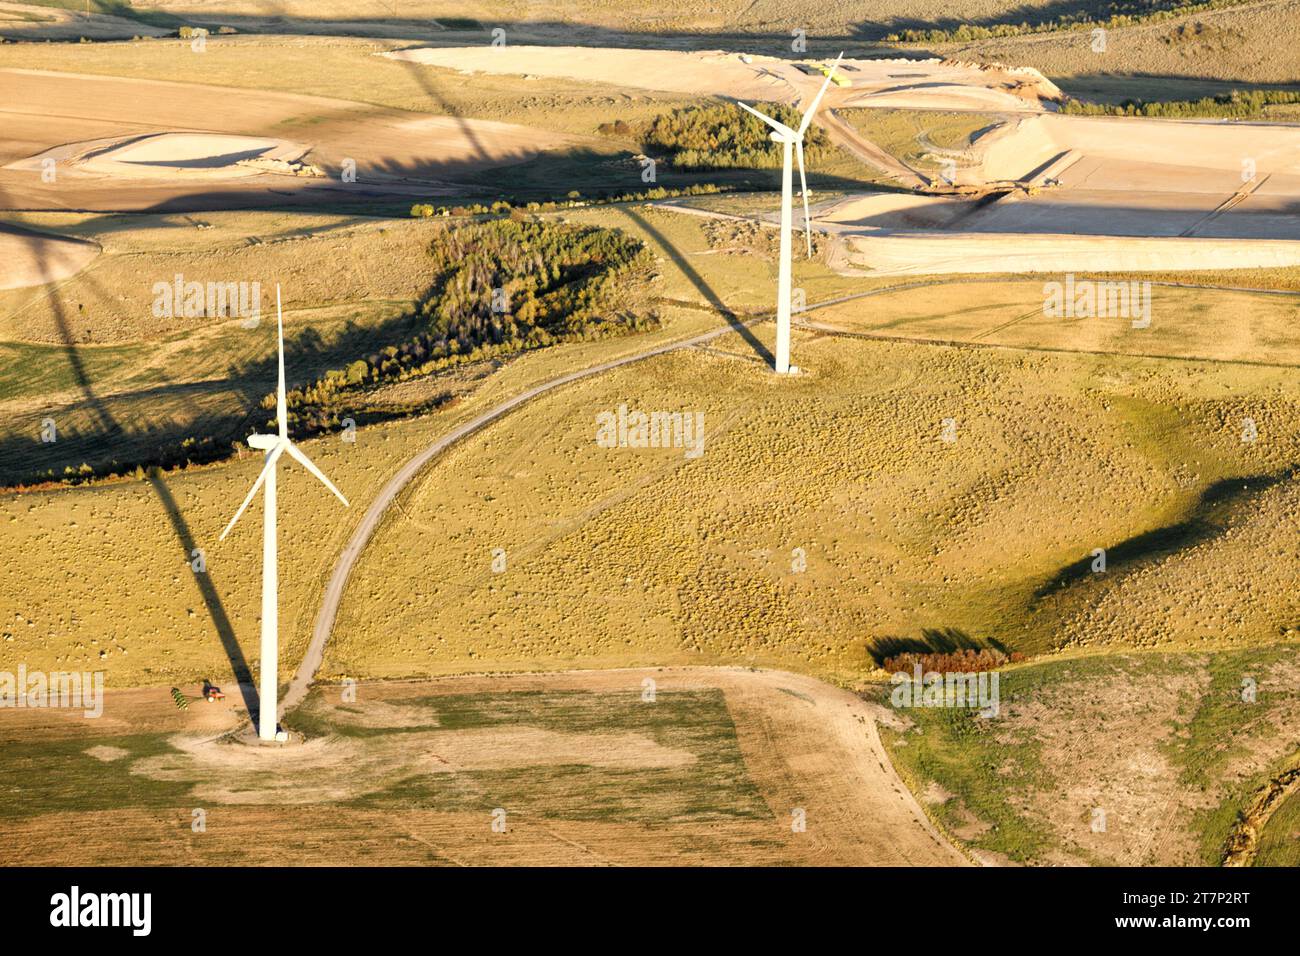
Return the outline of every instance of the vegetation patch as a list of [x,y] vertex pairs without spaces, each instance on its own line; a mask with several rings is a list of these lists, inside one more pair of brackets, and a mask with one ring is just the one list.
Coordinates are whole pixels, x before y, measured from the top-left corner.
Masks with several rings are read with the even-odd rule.
[[[1278,669],[1295,651],[1281,647],[1203,655],[1148,654],[1051,661],[1005,671],[1000,678],[1001,715],[988,720],[972,709],[946,707],[901,709],[881,733],[895,763],[917,793],[943,793],[943,800],[930,800],[930,812],[950,833],[975,848],[1033,864],[1062,863],[1220,865],[1229,833],[1280,763],[1291,759],[1291,748],[1277,728],[1292,721],[1297,696]],[[1260,855],[1287,854],[1285,804],[1270,822]],[[1259,677],[1258,694],[1242,694],[1243,675]],[[874,691],[887,707],[887,692]]]
[[1249,118],[1263,116],[1269,107],[1300,104],[1300,90],[1244,90],[1234,89],[1228,93],[1191,100],[1149,101],[1129,98],[1118,104],[1087,102],[1070,98],[1062,105],[1061,112],[1076,115],[1134,116],[1177,119],[1205,117],[1212,118]]
[[[666,155],[673,168],[685,170],[748,169],[776,169],[783,165],[783,148],[770,138],[771,129],[759,119],[730,103],[682,107],[645,123],[634,125],[619,121],[602,124],[598,129],[603,134],[640,139],[647,153]],[[810,166],[830,157],[834,148],[824,129],[814,125],[809,128],[804,142],[805,162]],[[778,103],[758,103],[754,108],[796,130],[801,123],[802,115],[792,107]]]
[[966,23],[949,28],[908,29],[889,33],[884,37],[888,42],[927,43],[966,42],[1033,34],[1093,28],[1116,29],[1161,21],[1199,13],[1245,5],[1249,0],[1197,0],[1191,3],[1183,0],[1114,0],[1098,9],[1071,12],[1037,22],[1001,23],[982,25]]
[[[288,393],[290,425],[299,433],[338,427],[340,409],[357,410],[356,392],[427,375],[455,365],[501,357],[566,341],[589,340],[649,328],[656,322],[649,303],[650,255],[641,242],[617,230],[501,219],[451,225],[430,243],[432,286],[418,310],[418,332],[411,338],[329,371],[314,383]],[[274,393],[263,399],[263,408],[274,410]]]

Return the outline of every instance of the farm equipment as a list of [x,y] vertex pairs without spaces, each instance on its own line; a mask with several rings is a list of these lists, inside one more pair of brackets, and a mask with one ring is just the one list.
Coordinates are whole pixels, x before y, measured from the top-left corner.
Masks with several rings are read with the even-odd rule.
[[219,686],[213,685],[210,681],[204,680],[200,697],[193,697],[186,694],[176,687],[171,688],[171,696],[178,709],[187,711],[189,702],[193,700],[203,699],[210,703],[226,699],[225,695]]

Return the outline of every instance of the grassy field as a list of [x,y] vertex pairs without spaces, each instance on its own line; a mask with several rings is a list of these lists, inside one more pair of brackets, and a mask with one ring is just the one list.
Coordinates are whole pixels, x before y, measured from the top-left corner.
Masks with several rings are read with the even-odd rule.
[[1259,866],[1300,867],[1300,798],[1293,794],[1271,817],[1263,833],[1255,863]]
[[[1219,865],[1235,818],[1274,771],[1292,760],[1298,744],[1290,731],[1300,710],[1294,646],[1235,652],[1088,656],[1019,667],[1001,675],[1001,715],[985,720],[970,710],[950,708],[891,708],[887,690],[872,692],[886,710],[884,740],[896,765],[947,832],[993,858],[1032,864]],[[1295,849],[1285,806],[1272,821],[1258,864],[1275,865]],[[1255,700],[1243,700],[1243,682],[1255,681]]]
[[[326,704],[317,692],[296,717],[296,725],[311,736],[369,756],[360,765],[326,761],[293,770],[294,783],[309,793],[330,790],[341,805],[367,809],[399,808],[488,814],[496,807],[557,818],[642,823],[771,818],[746,773],[724,698],[718,689],[665,693],[650,707],[632,690],[621,694],[518,692],[386,699],[369,705]],[[6,757],[16,774],[0,809],[0,820],[76,810],[96,811],[185,806],[196,798],[222,803],[301,803],[271,767],[239,761],[245,748],[233,743],[215,745],[217,756],[169,733],[5,742]],[[518,727],[534,733],[538,753],[515,753],[516,764],[482,753],[448,772],[409,776],[414,767],[398,764],[398,752],[417,746],[448,754],[457,750],[456,737],[479,741],[495,731],[499,749]],[[583,739],[605,744],[608,752],[593,765],[566,759]],[[228,765],[217,793],[204,760]],[[93,752],[106,746],[125,752],[109,762]]]
[[925,172],[939,171],[950,158],[960,168],[974,161],[968,150],[979,134],[1006,120],[997,114],[931,110],[881,109],[842,109],[837,113],[866,138],[912,168]]
[[[309,737],[288,750],[262,747],[228,734],[243,725],[241,707],[231,700],[177,710],[164,688],[109,693],[98,720],[71,720],[56,711],[13,711],[0,727],[0,743],[16,772],[4,785],[0,811],[13,862],[80,864],[310,864],[336,858],[371,864],[837,864],[961,861],[927,827],[920,809],[901,798],[896,777],[884,767],[861,700],[793,673],[657,669],[461,679],[422,683],[365,683],[317,688],[289,723]],[[796,807],[807,827],[791,826]]]
[[1037,67],[1070,94],[1097,98],[1187,99],[1224,92],[1224,84],[1292,84],[1300,66],[1300,4],[1293,0],[1275,0],[1191,15],[1173,20],[1109,30],[1104,52],[1093,52],[1089,30],[1034,35],[964,44],[942,44],[925,47],[941,55]]
[[[813,320],[883,329],[878,339],[805,332],[796,336],[797,360],[809,374],[784,384],[763,376],[755,345],[735,334],[702,351],[663,357],[542,399],[449,452],[406,497],[363,557],[326,659],[328,672],[393,676],[455,672],[459,668],[524,669],[562,660],[567,666],[622,666],[656,661],[758,664],[854,682],[869,674],[882,649],[926,644],[928,635],[955,631],[1034,653],[1075,646],[1247,646],[1271,642],[1296,624],[1297,610],[1288,582],[1295,549],[1275,543],[1272,532],[1296,495],[1292,472],[1300,444],[1285,386],[1290,369],[1223,362],[1245,335],[1223,334],[1193,361],[1179,359],[1177,323],[1159,340],[1125,339],[1116,322],[1024,324],[1012,341],[989,335],[1041,302],[1041,285],[958,284],[871,297],[813,313]],[[709,444],[697,460],[676,449],[612,450],[596,447],[594,415],[625,404],[634,409],[704,412]],[[1240,327],[1264,339],[1286,327],[1287,304],[1270,313],[1238,303]],[[1193,293],[1177,312],[1193,322],[1198,307],[1231,317],[1235,293]],[[915,337],[1006,345],[992,348],[923,345]],[[1106,574],[1087,573],[1096,548],[1109,552]],[[506,574],[490,570],[495,547],[510,555]],[[1243,442],[1238,430],[1247,416],[1257,423],[1257,439]],[[945,417],[957,422],[952,446],[940,437]],[[794,571],[795,548],[803,551],[807,569]],[[766,326],[756,348],[771,347]]]
[[[799,334],[810,376],[785,397],[761,369],[753,344],[733,335],[709,352],[660,359],[539,401],[436,466],[401,520],[381,535],[347,598],[330,669],[359,674],[447,673],[492,662],[508,669],[558,662],[767,661],[851,681],[872,671],[871,644],[953,626],[1035,651],[1068,644],[1264,642],[1295,621],[1284,584],[1285,548],[1263,545],[1272,513],[1287,506],[1295,447],[1283,368],[1249,365],[1264,358],[1288,365],[1289,299],[1156,288],[1153,328],[1128,335],[1119,323],[1042,320],[1040,283],[982,282],[900,290],[812,314],[850,334],[974,342],[1008,348],[971,350]],[[253,474],[248,460],[133,482],[12,497],[3,504],[18,547],[50,557],[35,574],[10,569],[0,616],[30,666],[100,662],[116,687],[231,673],[234,647],[255,647],[256,535],[237,535],[218,550],[214,541]],[[722,323],[721,311],[757,316],[769,309],[771,261],[711,244],[705,219],[633,205],[565,212],[567,220],[628,229],[655,254],[663,328],[637,337],[559,347],[426,385],[460,397],[436,415],[364,429],[356,445],[323,438],[309,451],[358,506],[321,525],[315,489],[289,475],[284,490],[283,662],[301,655],[322,579],[364,502],[405,457],[492,402],[554,374]],[[288,295],[291,333],[347,327],[349,311],[318,304],[334,295],[377,294],[372,308],[421,284],[412,273],[428,224],[408,220],[365,223],[311,240],[265,243],[305,280]],[[119,417],[163,386],[176,398],[171,414],[194,414],[185,390],[232,394],[228,368],[264,364],[270,332],[261,329],[174,330],[171,342],[77,347],[78,362],[99,402]],[[693,463],[672,452],[592,459],[591,415],[624,402],[649,409],[699,408],[711,424],[709,451]],[[211,230],[182,229],[200,257],[238,255],[240,230],[290,233],[275,213],[209,215]],[[797,261],[796,281],[812,303],[886,284],[834,276],[819,262]],[[106,248],[148,263],[172,225],[147,222],[106,235]],[[349,237],[374,246],[383,269],[353,291],[354,275],[322,267]],[[76,376],[65,349],[10,343],[9,354],[37,365],[46,384],[70,388]],[[68,569],[67,553],[111,574],[131,622],[105,612],[97,588]],[[800,463],[798,441],[770,446],[770,434],[800,434],[827,413],[844,435]],[[43,394],[26,386],[26,365],[11,365],[9,407],[39,424]],[[1166,613],[1168,587],[1205,591],[1202,625]],[[653,549],[650,591],[629,590],[621,548]],[[944,456],[937,433],[946,416],[979,445],[978,458]],[[513,571],[550,584],[501,586],[486,573],[492,547],[507,547]],[[1116,549],[1105,585],[1069,570],[1097,547]],[[158,382],[161,346],[186,356],[186,379]],[[92,308],[82,331],[98,341],[119,328],[113,312]],[[1294,286],[1296,276],[1283,272],[1210,277],[1224,282]],[[763,463],[753,506],[718,506]],[[256,374],[236,411],[248,415],[272,379]],[[596,564],[575,557],[593,534],[612,545]],[[792,548],[807,551],[810,571],[789,589]],[[1254,416],[1262,439],[1247,445],[1236,436],[1243,416]],[[738,212],[771,204],[762,196],[718,198]],[[1045,537],[1062,500],[1074,503],[1076,517]],[[312,365],[290,348],[290,385]],[[207,550],[206,578],[188,567],[194,548]],[[579,636],[577,608],[603,624]],[[728,604],[706,597],[713,588],[746,596]],[[652,527],[669,533],[652,545],[639,539]],[[1032,483],[1048,464],[1049,496]],[[1079,466],[1078,441],[1099,453]],[[811,398],[829,380],[832,402]],[[800,489],[794,501],[779,501],[781,487]],[[646,641],[626,643],[631,621]],[[770,348],[770,325],[754,333]]]

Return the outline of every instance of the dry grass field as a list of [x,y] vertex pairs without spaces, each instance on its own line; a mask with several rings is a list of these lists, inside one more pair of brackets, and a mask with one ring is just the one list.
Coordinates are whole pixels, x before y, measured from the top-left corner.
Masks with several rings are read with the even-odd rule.
[[928,48],[943,56],[1032,66],[1046,73],[1074,96],[1104,99],[1184,99],[1220,93],[1234,85],[1293,84],[1300,69],[1300,4],[1294,0],[1269,0],[1147,24],[1109,30],[1105,52],[1093,52],[1090,31],[1041,34],[963,44],[941,44]]
[[[848,334],[800,333],[795,358],[808,374],[783,384],[752,374],[759,361],[740,335],[593,380],[539,401],[450,451],[405,498],[363,559],[325,663],[328,673],[400,676],[454,672],[464,666],[527,670],[558,659],[572,666],[624,666],[655,661],[750,664],[804,670],[839,681],[860,680],[874,669],[872,650],[952,630],[1035,653],[1063,647],[1248,645],[1274,640],[1297,620],[1289,580],[1295,549],[1274,540],[1272,529],[1294,502],[1292,470],[1298,449],[1287,364],[1234,364],[1212,348],[1192,362],[1132,343],[1133,356],[1093,345],[1094,319],[1058,340],[1025,327],[1013,347],[933,346],[914,341],[983,337],[1028,311],[994,290],[949,287],[941,316],[983,294],[998,306],[928,321],[889,315],[890,296],[873,297],[813,314]],[[602,449],[595,444],[595,415],[623,404],[635,409],[703,412],[707,424],[704,454],[692,460],[679,449]],[[891,329],[863,338],[843,316],[857,313]],[[1094,548],[1113,552],[1105,576],[1085,573]],[[505,574],[491,570],[496,547],[509,555]],[[1245,418],[1255,421],[1258,439],[1242,441]],[[955,441],[943,442],[944,419],[955,420]],[[1170,607],[1171,592],[1197,596]],[[1267,337],[1245,310],[1240,321]]]
[[[1030,71],[859,60],[853,86],[827,94],[847,124],[810,178],[827,233],[925,231],[951,261],[942,268],[907,251],[914,277],[889,277],[890,257],[823,234],[792,276],[810,308],[795,317],[792,378],[771,375],[777,206],[770,191],[514,212],[514,218],[620,230],[645,245],[648,313],[637,332],[487,358],[346,391],[347,401],[391,410],[355,432],[305,438],[303,448],[353,503],[347,511],[297,468],[280,477],[279,673],[290,676],[305,656],[329,577],[380,489],[415,455],[482,414],[554,378],[716,329],[719,337],[550,389],[445,450],[413,478],[360,554],[308,699],[283,722],[306,741],[272,750],[241,743],[259,670],[260,504],[223,543],[217,539],[261,465],[246,449],[222,461],[165,471],[131,466],[191,436],[226,443],[268,423],[262,400],[274,386],[273,289],[282,287],[290,390],[429,329],[430,242],[466,217],[412,218],[409,207],[642,190],[635,125],[684,106],[758,95],[804,103],[819,83],[784,62],[792,26],[809,29],[812,56],[900,52],[877,41],[888,29],[953,24],[943,4],[879,0],[802,9],[783,0],[634,10],[586,0],[554,9],[516,3],[378,3],[143,0],[79,24],[74,3],[0,4],[0,35],[38,40],[79,30],[120,42],[0,44],[0,75],[15,94],[0,111],[0,511],[9,560],[0,564],[0,670],[102,670],[112,694],[100,721],[56,711],[4,710],[0,749],[17,772],[0,796],[0,822],[18,862],[33,863],[1216,864],[1296,758],[1300,629],[1293,516],[1300,507],[1300,406],[1294,394],[1300,271],[1285,255],[1217,259],[1193,277],[1114,246],[1151,285],[1150,322],[1045,315],[1045,276],[1009,275],[1034,233],[1193,244],[1266,235],[1294,254],[1293,151],[1280,132],[1052,116],[1051,84]],[[1108,54],[1091,54],[1086,31],[904,50],[1040,68],[1082,96],[1184,96],[1293,79],[1295,0],[1279,0],[1111,32]],[[1012,651],[997,722],[958,709],[894,709],[882,665],[892,654],[968,647]],[[262,284],[262,320],[154,315],[155,286],[183,278]],[[975,182],[1039,177],[1072,149],[1086,160],[1010,202],[917,195],[871,149],[932,177],[951,159]],[[604,448],[597,423],[622,411],[700,416],[701,445]],[[1297,797],[1251,818],[1249,863],[1295,865]],[[962,17],[986,24],[1100,8],[981,0]],[[1265,143],[1269,188],[1241,196],[1238,142]],[[207,680],[226,686],[228,700],[178,710],[168,692]],[[240,165],[251,148],[321,167],[323,177]],[[181,23],[236,26],[197,52],[172,33]],[[114,461],[129,477],[17,488]],[[349,192],[335,174],[354,156],[372,187]],[[775,174],[738,170],[718,182],[765,189]],[[485,46],[494,24],[504,25],[516,58]],[[945,232],[947,215],[973,229],[960,246]],[[56,183],[40,179],[43,156],[61,161]],[[665,168],[661,187],[701,181]],[[1075,269],[1081,281],[1130,279]]]

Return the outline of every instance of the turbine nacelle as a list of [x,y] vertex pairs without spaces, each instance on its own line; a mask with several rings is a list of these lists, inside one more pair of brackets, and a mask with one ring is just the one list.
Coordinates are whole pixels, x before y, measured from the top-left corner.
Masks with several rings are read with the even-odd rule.
[[287,436],[287,402],[284,367],[283,331],[278,285],[277,288],[277,338],[278,354],[277,413],[277,434],[251,434],[247,441],[248,447],[267,452],[266,461],[252,488],[220,538],[224,540],[251,502],[256,493],[265,483],[268,475],[276,466],[281,455],[286,453],[305,468],[331,491],[345,506],[349,506],[348,501],[310,459]]
[[738,102],[739,106],[764,122],[773,130],[768,137],[774,142],[786,147],[794,147],[798,165],[804,211],[804,226],[808,258],[812,257],[809,204],[803,153],[803,138],[824,95],[834,77],[836,69],[844,56],[841,52],[827,72],[824,82],[803,116],[800,126],[797,131],[767,115],[742,102]]

